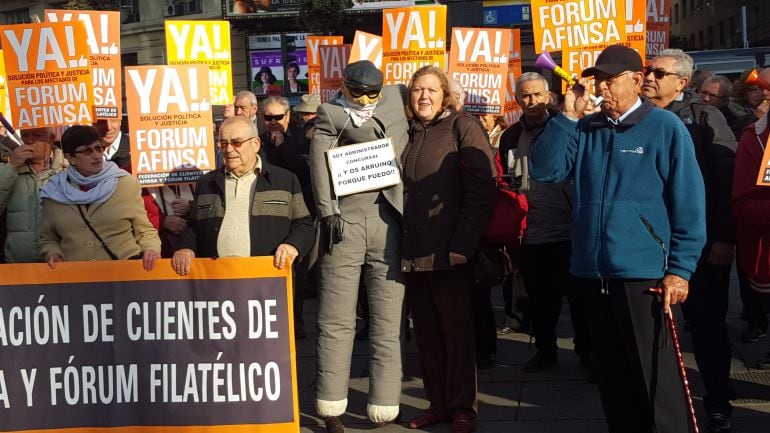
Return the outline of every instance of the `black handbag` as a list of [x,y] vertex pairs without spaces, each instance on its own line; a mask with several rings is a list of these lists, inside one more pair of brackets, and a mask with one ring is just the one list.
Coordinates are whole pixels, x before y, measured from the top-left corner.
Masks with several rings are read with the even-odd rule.
[[495,244],[482,244],[472,261],[471,266],[471,276],[474,285],[482,287],[493,287],[502,284],[505,279],[512,271],[512,265],[510,257],[504,245]]

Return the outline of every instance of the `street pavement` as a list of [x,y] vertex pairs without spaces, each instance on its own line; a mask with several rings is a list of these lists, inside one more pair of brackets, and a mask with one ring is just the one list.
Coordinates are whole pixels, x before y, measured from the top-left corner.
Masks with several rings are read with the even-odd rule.
[[[520,333],[509,334],[498,338],[497,365],[492,369],[478,371],[479,398],[478,433],[607,433],[597,387],[587,382],[588,373],[578,365],[579,358],[572,352],[572,331],[566,302],[558,325],[559,365],[540,373],[524,373],[523,364],[536,353],[528,335]],[[770,371],[755,370],[755,361],[770,349],[770,336],[755,343],[744,343],[738,338],[746,323],[740,319],[741,307],[736,281],[732,281],[728,321],[733,347],[732,373],[738,394],[733,415],[733,433],[770,433]],[[416,346],[413,340],[406,344],[405,373],[401,403],[402,422],[375,429],[366,416],[368,350],[366,341],[356,341],[352,363],[348,410],[343,419],[348,433],[374,431],[378,433],[413,432],[450,433],[450,425],[445,423],[423,430],[408,430],[408,421],[429,405],[424,395]],[[323,422],[316,414],[314,406],[314,386],[317,300],[305,300],[306,339],[297,340],[298,382],[302,433],[324,432]],[[692,354],[689,333],[682,330],[681,313],[677,307],[675,314],[678,319],[680,338],[693,393],[701,432],[706,432],[706,416],[702,406],[703,387]],[[502,315],[502,293],[497,287],[492,293],[498,324]]]

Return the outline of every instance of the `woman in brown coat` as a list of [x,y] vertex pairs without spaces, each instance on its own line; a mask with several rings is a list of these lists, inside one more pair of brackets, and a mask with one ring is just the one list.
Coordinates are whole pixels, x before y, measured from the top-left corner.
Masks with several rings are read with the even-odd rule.
[[147,217],[138,181],[109,161],[104,161],[103,153],[104,148],[99,139],[99,132],[91,126],[76,125],[67,129],[61,137],[62,149],[71,167],[50,179],[41,192],[43,203],[43,217],[40,246],[42,255],[52,268],[60,261],[112,260],[142,259],[144,270],[151,270],[160,254],[161,243],[157,232]]
[[476,252],[495,203],[496,193],[489,142],[482,128],[476,120],[449,107],[450,91],[444,71],[432,66],[426,66],[415,72],[409,87],[409,108],[412,118],[409,143],[402,156],[405,197],[404,208],[402,269],[407,275],[407,290],[423,372],[424,385],[431,408],[410,422],[410,428],[421,428],[452,419],[452,433],[467,433],[475,430],[476,404],[476,375],[470,291],[471,283],[465,266]]

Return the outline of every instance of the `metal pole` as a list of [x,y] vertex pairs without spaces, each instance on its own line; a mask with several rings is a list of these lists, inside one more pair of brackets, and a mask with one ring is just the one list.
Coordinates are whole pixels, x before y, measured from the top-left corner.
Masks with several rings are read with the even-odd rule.
[[742,36],[743,48],[749,48],[748,36],[747,27],[747,6],[741,6],[741,22]]

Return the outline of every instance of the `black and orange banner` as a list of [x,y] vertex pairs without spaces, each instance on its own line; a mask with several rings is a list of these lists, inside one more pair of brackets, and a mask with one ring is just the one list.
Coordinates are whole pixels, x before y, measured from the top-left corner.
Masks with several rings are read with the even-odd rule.
[[271,257],[194,260],[190,275],[182,278],[174,273],[168,260],[160,260],[152,272],[144,272],[141,261],[61,262],[52,270],[45,264],[1,265],[0,295],[0,431],[49,432],[187,432],[299,432],[294,338],[290,291],[291,271],[274,269]]

